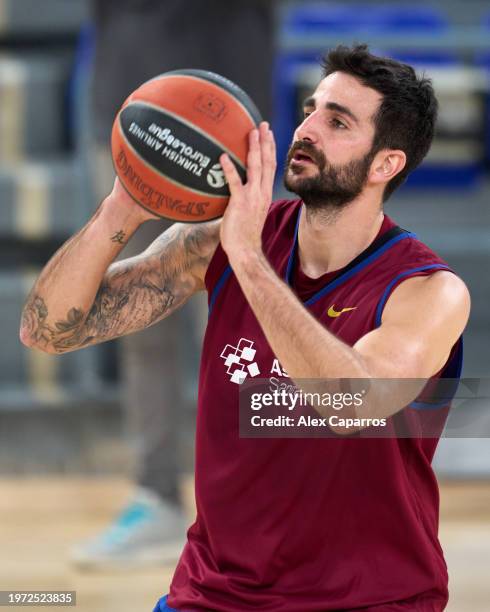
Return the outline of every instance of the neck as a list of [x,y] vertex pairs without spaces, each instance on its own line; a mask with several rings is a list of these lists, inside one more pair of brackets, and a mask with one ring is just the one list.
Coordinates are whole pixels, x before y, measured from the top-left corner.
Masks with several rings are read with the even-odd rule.
[[362,198],[358,198],[339,211],[310,211],[303,204],[298,235],[298,255],[301,268],[305,274],[312,278],[317,278],[325,273],[341,269],[368,247],[377,235],[382,224],[384,216],[382,208],[376,203],[368,203]]

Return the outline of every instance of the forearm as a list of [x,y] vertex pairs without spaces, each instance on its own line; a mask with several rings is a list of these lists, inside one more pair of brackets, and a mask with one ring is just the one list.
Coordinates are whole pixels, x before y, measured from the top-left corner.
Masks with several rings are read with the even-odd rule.
[[63,352],[68,349],[62,339],[68,335],[73,336],[75,332],[79,333],[87,317],[105,273],[112,262],[141,223],[141,216],[135,204],[120,204],[109,197],[104,201],[85,227],[64,244],[52,257],[39,276],[27,300],[22,314],[21,331],[21,339],[24,344],[55,352]]
[[[419,394],[425,384],[425,380],[411,379],[401,386],[396,381],[381,377],[371,362],[366,360],[360,352],[340,340],[330,332],[307,311],[290,289],[274,272],[262,254],[237,257],[231,264],[241,287],[275,355],[291,379],[305,392],[316,394],[342,392],[361,393],[363,398],[361,404],[351,403],[343,407],[340,417],[347,418],[385,418],[407,405]],[[331,406],[321,402],[310,404],[324,417],[339,416],[339,412]],[[342,425],[330,425],[331,429],[340,434],[351,433],[368,425],[367,420],[363,426],[346,428]],[[346,384],[346,379],[350,379],[350,383]]]
[[271,348],[290,377],[295,379],[322,378],[369,378],[370,375],[361,355],[331,333],[307,311],[290,289],[274,272],[263,254],[253,254],[238,258],[232,264],[239,283],[266,336]]

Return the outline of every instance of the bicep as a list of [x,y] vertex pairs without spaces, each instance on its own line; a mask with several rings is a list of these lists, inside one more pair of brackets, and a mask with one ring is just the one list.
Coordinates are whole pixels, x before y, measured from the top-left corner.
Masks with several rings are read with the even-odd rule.
[[193,224],[175,223],[152,243],[144,252],[142,256],[150,258],[155,255],[160,260],[160,269],[163,279],[173,279],[186,281],[189,275],[195,282],[195,290],[201,290],[205,289],[204,280],[208,265],[218,245],[221,219],[213,221]]
[[450,272],[442,271],[430,276],[411,278],[401,284],[394,290],[385,307],[381,325],[373,331],[362,337],[354,346],[364,360],[368,369],[375,378],[429,378],[439,371],[446,361],[453,346],[463,331],[468,319],[470,307],[469,291],[461,280]]

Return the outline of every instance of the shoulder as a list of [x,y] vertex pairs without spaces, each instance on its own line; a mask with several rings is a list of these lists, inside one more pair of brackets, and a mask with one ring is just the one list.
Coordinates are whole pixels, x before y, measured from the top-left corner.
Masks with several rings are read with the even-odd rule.
[[469,290],[463,280],[451,271],[445,270],[440,270],[429,275],[410,277],[395,288],[386,305],[383,315],[383,320],[411,316],[415,321],[418,317],[429,318],[433,322],[437,320],[451,319],[462,330],[466,324],[469,316],[471,301]]
[[391,299],[396,298],[412,299],[431,298],[441,301],[458,302],[462,301],[466,303],[470,298],[469,290],[463,280],[452,271],[451,270],[438,270],[428,275],[410,277],[403,282],[401,282],[393,292]]

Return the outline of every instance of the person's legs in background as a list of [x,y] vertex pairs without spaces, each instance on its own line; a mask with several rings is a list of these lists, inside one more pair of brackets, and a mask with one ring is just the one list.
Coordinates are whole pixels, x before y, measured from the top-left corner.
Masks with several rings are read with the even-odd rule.
[[[179,489],[180,463],[179,456],[179,432],[186,400],[182,393],[184,373],[179,362],[179,352],[183,342],[193,342],[189,334],[188,312],[181,310],[173,315],[171,320],[165,320],[143,331],[119,340],[121,394],[125,423],[134,461],[133,479],[136,485],[133,497],[114,522],[101,534],[76,546],[72,552],[72,559],[83,566],[113,563],[128,564],[176,560],[181,551],[185,537],[185,522],[181,508]],[[115,178],[109,149],[96,146],[91,154],[96,196],[99,202],[109,193]],[[130,257],[141,252],[171,224],[163,220],[147,223],[141,227],[121,253],[120,258]]]

